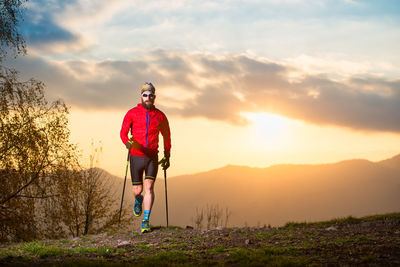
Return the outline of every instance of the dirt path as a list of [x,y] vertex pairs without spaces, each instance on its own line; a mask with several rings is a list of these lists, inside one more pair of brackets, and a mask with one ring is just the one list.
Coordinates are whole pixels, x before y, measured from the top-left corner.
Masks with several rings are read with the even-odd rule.
[[143,234],[133,231],[110,232],[102,234],[66,240],[46,241],[37,241],[28,243],[10,244],[3,244],[0,249],[0,265],[10,266],[15,265],[73,265],[77,266],[110,265],[140,265],[144,266],[189,265],[232,265],[239,266],[272,265],[284,266],[291,265],[295,266],[314,265],[359,265],[400,266],[400,213],[355,219],[351,218],[315,223],[294,223],[278,228],[221,228],[199,231],[191,229],[173,228],[154,228],[152,233]]

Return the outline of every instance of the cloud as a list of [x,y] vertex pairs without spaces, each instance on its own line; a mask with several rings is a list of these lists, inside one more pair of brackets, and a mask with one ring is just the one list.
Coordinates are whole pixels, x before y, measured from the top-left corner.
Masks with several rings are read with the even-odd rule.
[[23,73],[29,73],[34,77],[46,82],[48,95],[53,98],[62,97],[71,106],[86,109],[112,109],[125,110],[135,105],[139,99],[139,87],[146,81],[152,81],[157,87],[157,105],[168,114],[186,117],[203,117],[207,119],[223,121],[235,124],[242,124],[246,122],[241,112],[264,112],[278,114],[320,125],[336,125],[364,131],[381,131],[400,132],[400,80],[391,80],[366,74],[354,76],[341,80],[335,80],[324,74],[311,74],[304,72],[294,81],[291,76],[292,72],[300,73],[302,70],[290,65],[245,55],[229,55],[220,57],[199,53],[169,52],[162,50],[157,50],[148,53],[139,58],[130,60],[82,61],[71,61],[52,63],[37,58],[27,57],[17,60],[15,67]]
[[343,0],[332,5],[332,1],[289,0],[285,1],[270,0],[234,1],[184,1],[180,0],[168,1],[134,0],[93,1],[81,0],[29,0],[25,21],[24,32],[28,40],[28,50],[57,60],[61,58],[98,59],[124,59],[128,57],[141,55],[141,51],[156,48],[168,50],[205,51],[216,54],[249,52],[257,55],[275,59],[294,58],[302,54],[318,57],[325,55],[343,55],[346,59],[350,58],[359,61],[380,61],[391,62],[397,65],[400,60],[397,45],[400,41],[398,17],[393,4],[365,3],[361,6],[349,4]]
[[50,1],[42,0],[32,0],[27,2],[23,20],[20,26],[21,31],[27,43],[30,54],[42,54],[46,53],[48,57],[53,54],[65,56],[69,54],[73,54],[77,52],[82,56],[82,52],[94,47],[97,41],[86,29],[87,25],[99,24],[111,17],[115,11],[115,7],[121,8],[118,4],[122,0],[115,0],[111,6],[105,1],[99,1],[93,2],[82,0],[54,0]]
[[25,13],[24,20],[21,24],[21,29],[29,44],[35,46],[57,42],[71,42],[76,41],[78,37],[66,29],[62,27],[56,22],[55,17],[64,9],[66,5],[70,4],[72,1],[51,2],[47,1],[36,0],[28,3]]

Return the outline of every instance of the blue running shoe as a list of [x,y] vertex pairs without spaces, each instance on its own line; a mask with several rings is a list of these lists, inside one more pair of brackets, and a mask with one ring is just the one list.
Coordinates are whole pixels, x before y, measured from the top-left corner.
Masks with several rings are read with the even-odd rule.
[[143,220],[142,222],[142,226],[141,233],[146,233],[151,231],[150,224],[149,225],[149,220]]
[[135,202],[133,210],[134,214],[136,217],[141,216],[142,212],[142,207],[143,197],[141,194],[139,197],[135,199]]

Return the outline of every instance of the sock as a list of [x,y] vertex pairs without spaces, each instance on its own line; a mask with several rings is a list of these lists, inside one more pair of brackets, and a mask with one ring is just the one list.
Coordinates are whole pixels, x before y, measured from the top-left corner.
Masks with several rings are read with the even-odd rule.
[[149,210],[145,210],[144,212],[144,216],[143,220],[149,220],[150,214],[151,211]]

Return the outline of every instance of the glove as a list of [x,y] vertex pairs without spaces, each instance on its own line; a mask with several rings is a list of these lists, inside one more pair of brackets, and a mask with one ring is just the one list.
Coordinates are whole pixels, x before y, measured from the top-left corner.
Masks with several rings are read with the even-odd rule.
[[131,141],[127,141],[126,144],[126,148],[129,150],[133,147],[134,141],[130,140]]
[[168,169],[170,165],[170,160],[169,162],[170,157],[171,156],[167,155],[163,157],[161,161],[160,160],[158,164],[162,164],[161,165],[163,169],[164,170]]

